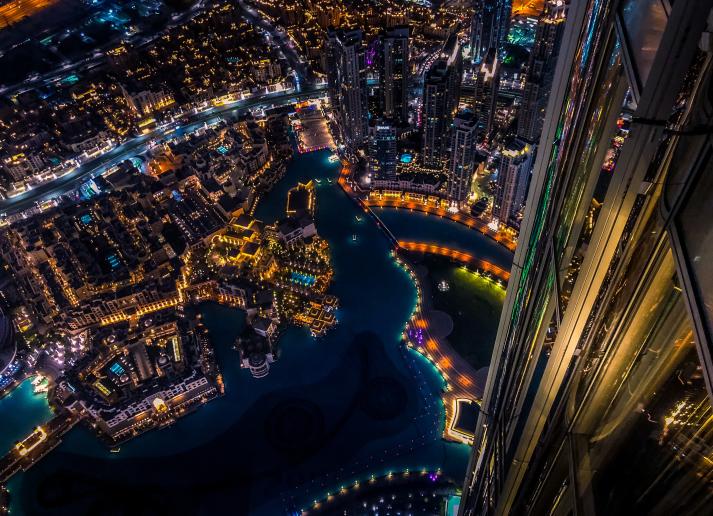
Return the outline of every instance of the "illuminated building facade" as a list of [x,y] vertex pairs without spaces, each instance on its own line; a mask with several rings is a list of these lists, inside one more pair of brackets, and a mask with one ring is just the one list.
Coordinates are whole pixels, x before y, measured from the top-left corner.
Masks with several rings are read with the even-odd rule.
[[369,170],[373,178],[383,179],[396,177],[397,169],[397,145],[396,130],[392,125],[382,122],[370,128],[369,155]]
[[485,55],[475,75],[475,109],[478,117],[482,132],[487,135],[492,131],[496,108],[500,73],[500,64],[496,51],[493,47]]
[[174,100],[170,93],[162,89],[157,91],[149,90],[145,90],[138,88],[141,91],[128,91],[124,86],[120,87],[127,102],[131,107],[137,116],[142,116],[149,115],[155,111],[164,109],[174,104]]
[[382,39],[383,57],[383,65],[380,77],[384,104],[383,109],[385,117],[393,120],[400,125],[408,124],[408,88],[409,66],[409,27],[400,26],[389,29]]
[[474,63],[480,63],[485,57],[491,48],[499,51],[507,36],[509,27],[512,4],[511,0],[475,0],[474,5],[474,15],[471,24],[470,44],[471,48],[471,57]]
[[449,163],[448,184],[448,196],[450,200],[460,203],[467,199],[474,170],[476,147],[477,125],[475,117],[472,112],[462,112],[455,117],[451,131],[451,155]]
[[535,147],[527,142],[517,138],[513,138],[505,144],[501,150],[500,163],[498,169],[497,191],[493,208],[493,217],[497,219],[501,225],[512,225],[511,221],[522,207],[525,200],[533,163]]
[[424,84],[423,115],[423,164],[428,167],[437,168],[443,168],[446,159],[449,142],[449,129],[459,102],[462,71],[462,59],[459,44],[454,34],[448,41],[440,55],[426,73]]
[[368,113],[367,100],[365,56],[362,40],[362,30],[343,31],[329,29],[327,37],[327,59],[330,66],[328,70],[328,89],[332,106],[338,112],[342,134],[345,146],[353,152],[363,143],[367,135],[367,117]]
[[533,141],[539,139],[542,130],[547,102],[552,83],[554,68],[566,18],[567,3],[562,0],[550,0],[545,5],[545,10],[538,22],[535,38],[535,43],[530,55],[526,80],[523,90],[523,97],[518,116],[517,136]]
[[[711,139],[711,87],[711,1],[682,2],[604,1],[571,2],[538,154],[476,432],[473,453],[460,510],[461,515],[510,514],[709,514],[713,449],[711,325],[711,234],[713,178],[710,173]],[[633,120],[612,167],[603,167],[624,115]]]

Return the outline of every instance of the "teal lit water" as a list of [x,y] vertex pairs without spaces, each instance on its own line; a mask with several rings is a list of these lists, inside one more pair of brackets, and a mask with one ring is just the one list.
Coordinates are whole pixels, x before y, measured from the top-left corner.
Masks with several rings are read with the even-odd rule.
[[440,394],[443,383],[436,369],[419,354],[406,350],[399,342],[401,331],[415,304],[415,289],[407,275],[393,262],[387,240],[335,183],[339,164],[329,164],[327,151],[296,156],[285,178],[261,203],[255,216],[269,222],[283,215],[287,190],[297,182],[318,178],[316,223],[319,233],[330,241],[335,274],[331,291],[340,298],[339,326],[317,340],[302,329],[292,327],[280,339],[280,356],[265,379],[255,379],[239,367],[237,354],[230,347],[245,323],[241,312],[210,303],[199,308],[211,334],[225,379],[226,394],[167,429],[149,433],[122,446],[120,453],[109,453],[87,428],[75,428],[58,448],[29,471],[11,481],[12,514],[158,513],[285,514],[294,512],[356,480],[400,470],[439,469],[459,483],[463,478],[469,454],[468,446],[445,442],[440,438],[444,414]]
[[0,400],[0,450],[0,454],[8,450],[18,441],[30,434],[35,427],[51,419],[52,415],[45,394],[34,394],[34,389],[31,383],[31,379],[27,379],[15,388],[11,393]]

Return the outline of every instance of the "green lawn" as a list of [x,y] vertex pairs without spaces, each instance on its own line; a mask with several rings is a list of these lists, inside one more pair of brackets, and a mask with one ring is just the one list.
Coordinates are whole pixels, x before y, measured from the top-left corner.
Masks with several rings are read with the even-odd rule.
[[[454,328],[448,339],[455,349],[476,369],[489,365],[506,290],[496,285],[493,281],[487,280],[442,257],[426,256],[420,263],[428,268],[431,291],[433,295],[432,304],[435,309],[448,313],[453,318]],[[438,285],[443,279],[448,283],[449,289],[445,292],[439,291]]]

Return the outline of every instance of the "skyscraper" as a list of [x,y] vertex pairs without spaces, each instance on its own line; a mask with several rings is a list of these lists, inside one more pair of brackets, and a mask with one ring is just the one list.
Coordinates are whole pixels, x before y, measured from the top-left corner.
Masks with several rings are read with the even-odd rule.
[[391,179],[396,177],[397,149],[397,144],[396,129],[391,123],[380,121],[369,129],[369,170],[374,178],[383,179]]
[[393,120],[400,125],[408,124],[408,87],[409,65],[409,27],[399,26],[388,30],[382,39],[382,47],[383,53],[382,68],[380,76],[382,94],[384,103],[383,108],[384,116]]
[[517,135],[523,138],[533,141],[539,138],[541,132],[555,65],[566,16],[567,4],[561,0],[548,0],[545,5],[545,9],[537,25],[535,41],[529,60],[522,101],[518,116]]
[[485,57],[490,49],[494,48],[498,54],[506,39],[509,28],[512,4],[512,0],[474,0],[474,16],[471,22],[470,46],[471,58],[474,63],[480,63]]
[[475,108],[482,133],[487,135],[492,131],[497,103],[497,98],[499,82],[499,61],[495,49],[491,48],[487,53],[477,70],[475,78]]
[[[713,382],[711,292],[713,178],[710,169],[711,127],[711,43],[702,33],[710,31],[712,0],[674,3],[590,0],[571,2],[514,261],[476,431],[472,458],[459,514],[709,514],[713,447],[713,410],[710,393]],[[622,134],[623,118],[632,118],[628,135]]]
[[422,119],[423,123],[423,162],[426,167],[440,168],[444,167],[449,143],[449,129],[459,101],[460,85],[462,74],[462,58],[457,38],[455,33],[447,42],[440,56],[435,61],[427,72],[424,82],[423,109]]
[[518,211],[522,208],[526,195],[535,152],[534,146],[518,138],[514,138],[507,141],[501,150],[500,163],[498,169],[497,190],[493,210],[493,217],[497,219],[501,225],[517,225],[511,223]]
[[323,45],[324,67],[327,77],[327,87],[328,99],[332,110],[337,112],[340,104],[340,82],[341,78],[339,72],[340,57],[339,44],[336,31],[330,28],[326,34]]
[[328,93],[332,107],[338,114],[343,140],[347,148],[353,152],[363,143],[367,133],[367,117],[368,113],[367,102],[365,62],[362,41],[362,32],[358,30],[352,30],[348,31],[329,29],[327,36],[325,50],[329,67],[327,71],[328,85]]
[[448,180],[448,196],[450,200],[460,203],[466,200],[469,192],[475,161],[477,128],[476,119],[472,112],[461,112],[454,119],[451,134],[450,154]]

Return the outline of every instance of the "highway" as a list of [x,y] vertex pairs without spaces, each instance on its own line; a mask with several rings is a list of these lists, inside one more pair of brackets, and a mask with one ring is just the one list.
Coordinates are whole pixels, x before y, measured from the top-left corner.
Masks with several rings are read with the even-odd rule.
[[135,137],[119,145],[107,152],[82,164],[72,172],[8,199],[0,200],[0,216],[13,215],[32,207],[37,203],[69,192],[85,181],[100,174],[107,169],[128,158],[144,153],[151,141],[165,139],[194,131],[203,124],[222,116],[238,113],[253,108],[286,105],[316,96],[326,89],[326,85],[319,84],[307,87],[298,93],[284,91],[264,94],[245,100],[218,107],[214,106],[190,115],[190,120],[182,123],[178,121],[156,129],[146,134]]
[[[0,85],[0,94],[8,96],[23,93],[37,87],[49,87],[71,74],[86,74],[104,66],[106,62],[105,51],[117,45],[118,37],[96,49],[89,55],[64,64],[41,75],[32,76],[15,84]],[[282,29],[275,26],[260,13],[248,5],[243,0],[239,0],[238,4],[245,19],[267,31],[280,47],[287,60],[300,78],[310,80],[312,73],[300,57]],[[144,47],[177,26],[187,22],[211,5],[211,0],[199,0],[190,9],[178,14],[162,29],[153,34],[133,34],[123,39],[124,43],[137,49]],[[57,1],[55,0],[13,0],[8,3],[0,6],[0,29],[23,18],[28,17]]]
[[[272,38],[277,42],[286,58],[299,77],[308,82],[312,82],[312,74],[305,62],[301,58],[297,52],[293,43],[282,28],[276,26],[261,13],[252,7],[246,4],[245,0],[238,0],[238,4],[242,10],[243,17],[250,23],[258,26],[269,33]],[[300,91],[299,78],[298,83],[297,90]]]
[[0,29],[16,23],[25,18],[33,15],[56,2],[58,0],[13,0],[0,6]]
[[[38,87],[50,87],[72,73],[79,74],[86,74],[104,66],[106,62],[105,51],[115,46],[119,40],[118,36],[84,57],[79,57],[71,62],[66,62],[56,68],[41,75],[37,74],[28,77],[18,83],[0,85],[0,94],[7,96],[24,93]],[[149,44],[168,31],[178,25],[186,22],[201,12],[205,6],[206,0],[200,0],[190,9],[180,14],[161,30],[153,34],[138,33],[124,38],[124,43],[138,49]],[[32,5],[46,4],[48,6],[56,2],[53,0],[14,0],[10,5],[18,3]],[[53,36],[65,30],[65,28],[42,32],[42,37]]]
[[[268,107],[272,105],[286,105],[296,101],[305,100],[327,89],[325,84],[315,84],[310,70],[300,58],[292,43],[282,30],[276,27],[256,10],[245,4],[244,0],[239,0],[239,4],[248,22],[258,25],[275,39],[296,74],[296,92],[284,92],[268,93],[245,100],[218,107],[210,107],[190,115],[190,120],[183,123],[176,122],[160,127],[149,133],[130,139],[107,152],[82,164],[72,172],[56,179],[42,184],[9,199],[0,200],[0,218],[16,214],[33,207],[37,203],[69,192],[84,181],[97,176],[105,170],[128,158],[145,152],[152,139],[160,140],[191,132],[214,118],[258,107]],[[191,15],[205,4],[201,1],[194,6]]]

